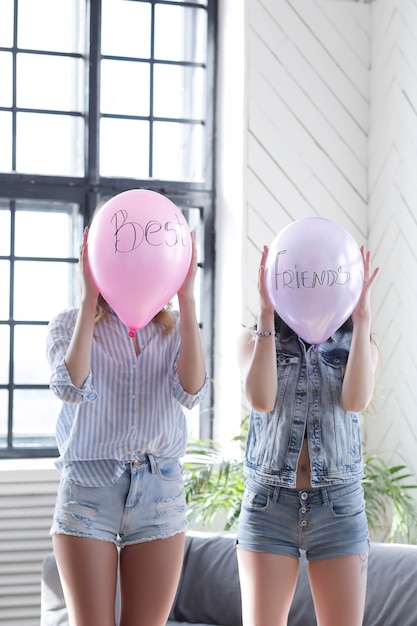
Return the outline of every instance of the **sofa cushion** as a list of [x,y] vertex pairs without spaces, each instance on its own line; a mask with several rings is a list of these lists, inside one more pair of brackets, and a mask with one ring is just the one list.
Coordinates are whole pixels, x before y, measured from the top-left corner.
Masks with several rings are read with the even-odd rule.
[[[363,623],[366,626],[417,626],[417,550],[415,545],[371,543],[368,564],[368,579],[365,611]],[[300,565],[300,573],[294,599],[289,616],[288,626],[316,626],[317,623],[314,616],[314,608],[308,578],[306,555],[302,554]]]
[[288,626],[315,626],[316,624],[314,606],[310,589],[307,568],[307,561],[305,552],[301,551],[299,574],[294,599],[290,611],[288,621]]
[[42,607],[41,618],[41,626],[69,626],[68,615],[64,600],[62,589],[54,553],[50,553],[45,556],[42,566],[41,591],[41,603]]
[[415,545],[393,544],[385,544],[373,543],[369,555],[367,595],[364,624],[368,626],[416,626],[417,622],[417,549]]
[[[185,626],[189,624],[196,626],[241,626],[241,616],[240,593],[235,542],[235,536],[228,533],[188,533],[186,540],[183,570],[168,626]],[[417,626],[417,547],[397,544],[384,544],[372,543],[369,555],[368,582],[364,626]],[[41,626],[68,626],[68,619],[54,555],[52,553],[45,556],[42,571],[42,604]],[[298,583],[287,626],[316,626],[313,604],[309,586],[305,554],[302,553]]]
[[190,533],[187,537],[183,570],[175,602],[170,617],[171,621],[227,626],[236,626],[241,624],[241,611],[240,592],[234,536],[227,533],[212,534],[208,533]]

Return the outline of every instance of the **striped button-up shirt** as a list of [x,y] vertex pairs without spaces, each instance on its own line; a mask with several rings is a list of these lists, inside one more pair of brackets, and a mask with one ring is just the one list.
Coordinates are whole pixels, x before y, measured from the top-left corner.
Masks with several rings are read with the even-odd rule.
[[178,458],[184,455],[187,438],[186,418],[182,406],[191,409],[204,398],[208,387],[208,377],[199,392],[192,396],[184,390],[178,377],[178,359],[180,340],[180,314],[174,310],[175,327],[168,335],[162,335],[163,326],[152,321],[144,328],[136,331],[140,355],[136,355],[135,349],[126,327],[115,314],[95,324],[91,360],[91,370],[82,388],[75,387],[70,378],[64,359],[75,325],[78,309],[68,309],[54,318],[48,326],[47,355],[51,370],[50,388],[63,402],[56,426],[56,438],[60,455],[55,465],[65,477],[85,486],[102,486],[113,483],[121,476],[126,464],[141,454],[149,453],[157,456]]

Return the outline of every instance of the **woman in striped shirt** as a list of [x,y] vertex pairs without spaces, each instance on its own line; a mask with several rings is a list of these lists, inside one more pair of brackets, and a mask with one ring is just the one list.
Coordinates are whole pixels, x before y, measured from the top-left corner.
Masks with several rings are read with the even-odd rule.
[[114,626],[118,569],[120,576],[120,626],[165,626],[178,583],[183,559],[185,521],[185,502],[180,457],[184,455],[187,435],[183,407],[190,409],[205,397],[208,383],[196,314],[193,291],[197,265],[195,244],[188,274],[178,293],[179,313],[165,308],[145,327],[130,337],[126,328],[99,293],[92,279],[88,259],[87,229],[80,250],[81,298],[79,309],[67,309],[51,321],[48,329],[47,352],[51,370],[50,388],[63,402],[57,423],[56,436],[60,455],[56,463],[61,476],[51,533],[71,626]]

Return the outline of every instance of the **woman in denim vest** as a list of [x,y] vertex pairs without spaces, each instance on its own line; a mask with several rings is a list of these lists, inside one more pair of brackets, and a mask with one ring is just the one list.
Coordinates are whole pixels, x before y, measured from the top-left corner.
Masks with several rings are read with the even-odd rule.
[[300,549],[305,550],[309,564],[309,578],[318,624],[322,626],[361,626],[364,611],[369,540],[361,478],[363,474],[361,440],[360,414],[368,405],[373,395],[378,349],[371,337],[370,291],[379,269],[371,270],[371,254],[361,248],[364,264],[364,285],[359,301],[350,319],[326,341],[316,346],[307,345],[276,314],[266,287],[265,270],[268,248],[264,247],[260,263],[258,285],[260,308],[256,329],[244,329],[239,344],[239,360],[248,401],[252,407],[245,459],[246,484],[238,530],[238,555],[244,626],[285,626],[297,583]]

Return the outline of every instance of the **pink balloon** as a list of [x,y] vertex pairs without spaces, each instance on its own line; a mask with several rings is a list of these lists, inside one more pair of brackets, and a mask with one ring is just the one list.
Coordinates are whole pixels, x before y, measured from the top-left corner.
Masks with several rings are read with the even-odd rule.
[[311,344],[318,344],[328,339],[351,315],[361,295],[364,277],[364,267],[360,249],[354,239],[345,229],[328,219],[314,217],[297,220],[282,230],[275,238],[270,247],[266,264],[266,285],[272,302],[277,313],[302,339]]
[[189,227],[183,215],[176,205],[161,194],[149,190],[136,189],[123,192],[112,198],[100,208],[93,220],[88,237],[89,258],[93,277],[100,292],[126,326],[131,330],[142,328],[167,304],[180,288],[187,274],[190,264],[192,252],[192,242]]

